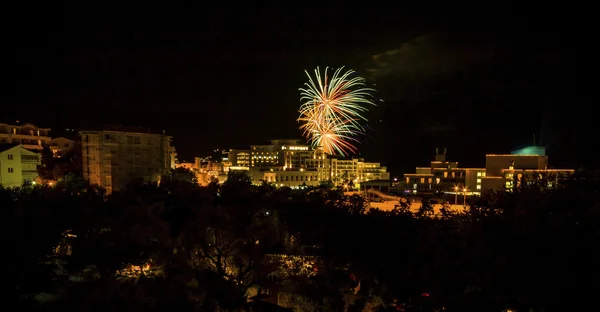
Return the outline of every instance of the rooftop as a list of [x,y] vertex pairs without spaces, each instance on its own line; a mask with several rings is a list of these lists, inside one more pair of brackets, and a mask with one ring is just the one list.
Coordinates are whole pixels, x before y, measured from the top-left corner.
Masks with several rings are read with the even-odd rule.
[[128,126],[116,125],[109,125],[102,128],[97,129],[83,130],[79,131],[82,133],[87,132],[100,132],[104,131],[119,132],[133,133],[146,134],[164,134],[164,130],[163,129],[162,133],[158,131],[153,131],[152,129],[143,127]]

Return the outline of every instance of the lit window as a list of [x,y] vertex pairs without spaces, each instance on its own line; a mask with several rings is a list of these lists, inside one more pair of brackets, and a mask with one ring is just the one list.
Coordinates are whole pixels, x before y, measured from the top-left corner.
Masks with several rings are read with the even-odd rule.
[[482,177],[485,177],[486,175],[485,171],[484,173],[483,171],[481,174]]
[[481,183],[481,179],[477,179],[477,183],[481,184],[479,183]]
[[421,178],[420,181],[421,183],[425,183],[425,178]]
[[444,178],[447,178],[448,176],[448,172],[444,172]]
[[452,172],[451,175],[453,177],[455,177],[455,172]]
[[481,188],[481,185],[477,185],[476,188],[478,190],[482,189]]
[[408,178],[405,179],[407,184],[408,183],[410,182],[410,178],[406,177]]
[[436,184],[439,184],[440,182],[440,178],[436,178]]
[[477,176],[480,177],[482,176],[482,173],[481,172],[477,172]]
[[430,183],[432,183],[432,178],[428,178],[428,183],[432,184]]

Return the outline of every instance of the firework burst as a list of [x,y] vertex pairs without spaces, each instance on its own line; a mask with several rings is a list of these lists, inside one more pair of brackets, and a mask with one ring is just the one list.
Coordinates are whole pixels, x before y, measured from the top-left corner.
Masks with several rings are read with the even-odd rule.
[[355,71],[351,70],[343,72],[343,67],[335,70],[332,76],[328,76],[328,66],[322,75],[317,66],[314,79],[309,73],[305,71],[309,79],[304,88],[300,88],[302,104],[299,111],[300,115],[298,121],[302,123],[300,128],[313,146],[320,147],[329,154],[340,154],[345,156],[357,151],[353,143],[359,142],[358,138],[365,131],[361,123],[368,121],[362,114],[368,111],[368,105],[375,105],[371,93],[376,90],[365,87],[365,79],[353,75]]

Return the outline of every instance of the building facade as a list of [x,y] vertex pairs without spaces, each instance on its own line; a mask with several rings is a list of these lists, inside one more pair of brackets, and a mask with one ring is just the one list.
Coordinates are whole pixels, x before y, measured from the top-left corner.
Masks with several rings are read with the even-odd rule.
[[6,144],[4,145],[0,145],[0,184],[4,187],[17,187],[34,184],[38,177],[38,172],[37,170],[41,163],[41,154],[26,150],[22,145]]
[[420,193],[431,194],[438,193],[480,195],[482,191],[503,189],[510,190],[523,178],[528,179],[539,178],[540,175],[558,177],[571,174],[575,171],[571,169],[548,169],[548,158],[543,147],[533,146],[508,154],[486,154],[486,168],[459,168],[458,162],[446,161],[446,149],[436,149],[436,156],[429,167],[417,167],[415,173],[404,174],[404,192],[416,194]]
[[54,157],[59,158],[66,154],[67,153],[74,150],[76,142],[73,140],[68,139],[63,137],[57,137],[59,138],[55,138],[51,139],[50,144],[50,148],[52,151]]
[[269,144],[253,145],[247,150],[230,150],[226,161],[229,166],[224,170],[247,170],[253,184],[259,184],[263,182],[272,183],[278,186],[298,187],[319,185],[321,182],[330,181],[337,185],[347,185],[351,184],[358,188],[362,181],[379,180],[389,180],[389,174],[386,167],[374,162],[366,162],[361,158],[344,158],[328,155],[321,149],[316,149],[297,140],[271,140]]
[[131,181],[135,179],[143,179],[147,181],[159,181],[162,175],[169,174],[172,165],[171,160],[172,151],[170,142],[172,137],[162,134],[149,133],[134,129],[125,129],[119,128],[114,130],[90,131],[81,131],[82,144],[83,176],[92,184],[96,184],[106,189],[108,193],[122,189]]
[[22,125],[12,125],[0,123],[0,144],[20,144],[25,148],[31,150],[42,150],[44,146],[50,145],[51,138],[49,137],[50,128],[40,128],[32,124],[27,123]]
[[548,158],[543,147],[534,146],[519,150],[509,154],[490,154],[486,155],[486,175],[483,179],[483,188],[487,190],[493,190],[504,189],[510,192],[524,181],[531,181],[537,179],[547,179],[550,188],[559,178],[574,174],[574,169],[548,169]]
[[435,159],[430,162],[430,167],[417,167],[415,173],[410,173],[404,174],[404,184],[405,192],[416,194],[421,193],[429,194],[453,192],[458,192],[462,193],[466,191],[477,193],[482,191],[482,182],[481,177],[485,175],[486,168],[460,168],[457,161],[448,161],[446,158],[446,149],[438,149],[436,151]]

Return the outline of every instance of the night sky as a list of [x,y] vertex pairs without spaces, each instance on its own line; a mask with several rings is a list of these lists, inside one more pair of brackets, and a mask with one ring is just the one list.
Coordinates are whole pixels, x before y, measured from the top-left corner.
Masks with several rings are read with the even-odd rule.
[[4,21],[5,57],[2,71],[5,78],[2,122],[22,121],[53,128],[53,135],[61,135],[64,128],[82,129],[110,124],[148,127],[171,134],[182,160],[205,155],[215,148],[239,148],[277,138],[301,138],[296,119],[300,103],[298,89],[305,81],[304,69],[312,70],[317,66],[346,66],[356,70],[378,89],[377,96],[384,101],[369,114],[369,136],[359,150],[367,159],[383,161],[396,174],[413,170],[415,166],[427,165],[437,146],[448,148],[449,158],[467,166],[484,166],[486,153],[503,153],[532,144],[534,133],[538,143],[547,147],[551,165],[576,168],[597,164],[595,156],[587,151],[597,135],[592,97],[591,53],[584,48],[590,37],[575,27],[545,27],[545,22],[527,18],[483,17],[467,19],[452,16],[425,18],[422,14],[395,9],[346,8],[333,10],[321,9],[194,9],[114,10],[107,8],[51,8],[32,13],[15,10],[13,19],[22,18],[19,25]]

